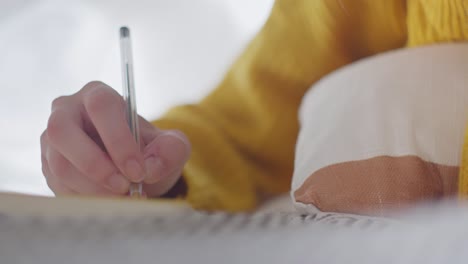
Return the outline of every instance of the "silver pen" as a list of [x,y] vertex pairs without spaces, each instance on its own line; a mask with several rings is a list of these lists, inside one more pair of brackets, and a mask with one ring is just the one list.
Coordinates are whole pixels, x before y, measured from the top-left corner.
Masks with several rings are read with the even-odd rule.
[[[121,58],[123,87],[123,96],[125,101],[126,107],[126,116],[130,130],[139,148],[141,148],[140,141],[140,137],[138,121],[138,116],[136,106],[135,89],[134,85],[133,64],[130,30],[126,27],[120,27],[120,42]],[[131,183],[129,192],[131,197],[143,197],[142,187],[142,183]]]

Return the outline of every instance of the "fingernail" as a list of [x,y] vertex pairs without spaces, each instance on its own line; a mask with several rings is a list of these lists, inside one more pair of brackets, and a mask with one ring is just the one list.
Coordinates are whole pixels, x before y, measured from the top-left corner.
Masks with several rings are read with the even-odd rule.
[[126,169],[126,174],[130,179],[134,181],[139,182],[144,179],[144,173],[143,169],[140,165],[136,160],[128,160],[125,167]]
[[164,167],[163,163],[162,163],[161,159],[151,156],[145,159],[145,164],[148,174],[147,178],[145,180],[146,183],[154,183],[158,181],[164,177],[163,173]]
[[130,183],[124,177],[124,176],[119,173],[117,173],[113,175],[108,179],[108,184],[111,189],[120,193],[124,193],[128,191],[129,185]]

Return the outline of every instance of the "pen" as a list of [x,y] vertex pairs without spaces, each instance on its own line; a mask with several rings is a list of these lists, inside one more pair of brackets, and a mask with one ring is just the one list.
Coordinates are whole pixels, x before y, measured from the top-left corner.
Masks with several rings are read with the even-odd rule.
[[[123,96],[125,101],[126,107],[126,116],[130,130],[139,148],[141,148],[140,142],[140,138],[138,122],[138,116],[136,106],[135,89],[134,85],[133,64],[131,43],[130,32],[127,27],[120,27],[120,39],[121,59],[123,87]],[[142,197],[142,183],[131,183],[129,192],[131,197]]]

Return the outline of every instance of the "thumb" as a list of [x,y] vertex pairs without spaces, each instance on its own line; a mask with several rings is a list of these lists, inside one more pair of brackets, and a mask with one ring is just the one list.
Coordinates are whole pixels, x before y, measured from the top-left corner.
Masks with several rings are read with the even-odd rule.
[[144,154],[145,165],[147,174],[144,180],[145,184],[153,184],[161,182],[172,182],[172,178],[176,177],[175,182],[180,175],[173,175],[176,174],[180,174],[181,170],[189,158],[191,150],[191,146],[188,139],[182,132],[175,130],[169,130],[165,131],[160,131],[156,137],[145,147]]

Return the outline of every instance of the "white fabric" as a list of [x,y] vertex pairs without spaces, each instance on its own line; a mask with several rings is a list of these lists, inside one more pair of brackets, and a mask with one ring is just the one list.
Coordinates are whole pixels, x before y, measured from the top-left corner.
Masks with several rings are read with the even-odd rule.
[[326,166],[343,162],[366,159],[382,155],[396,156],[415,155],[425,160],[444,165],[457,166],[459,163],[465,127],[468,116],[468,43],[432,46],[394,51],[364,60],[348,66],[326,77],[309,90],[304,98],[300,110],[301,129],[297,143],[295,167],[291,196],[312,173]]

